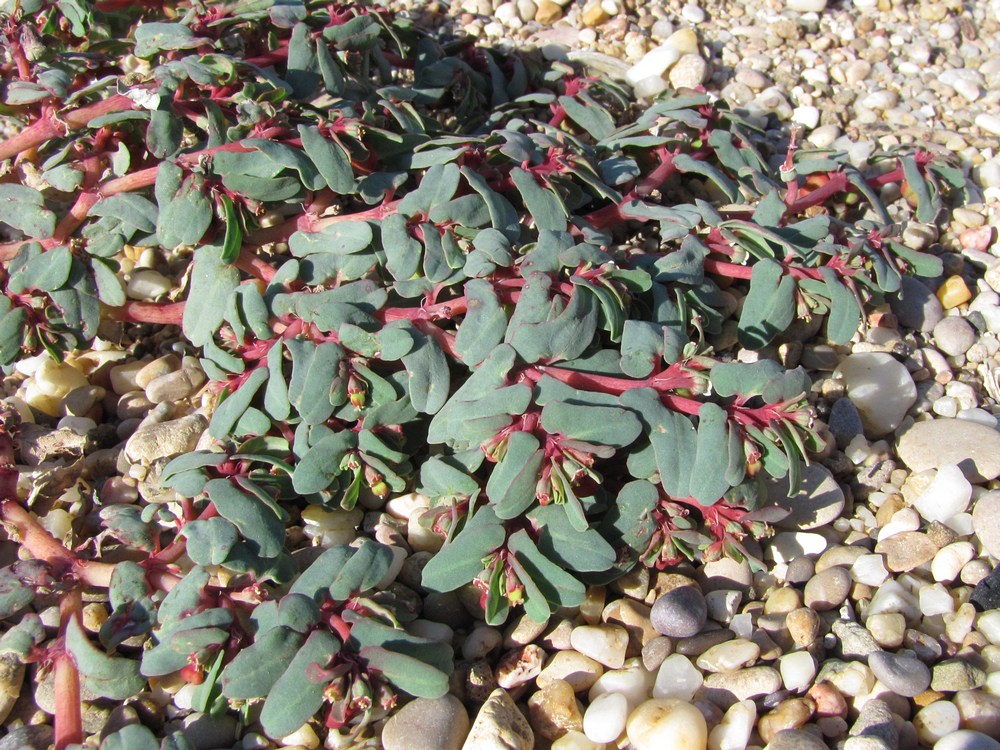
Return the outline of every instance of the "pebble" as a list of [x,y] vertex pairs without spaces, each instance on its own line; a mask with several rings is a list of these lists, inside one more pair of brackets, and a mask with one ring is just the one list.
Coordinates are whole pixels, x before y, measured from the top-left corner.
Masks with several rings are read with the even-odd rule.
[[652,699],[645,702],[633,711],[628,718],[626,729],[629,742],[634,750],[661,750],[667,746],[675,750],[706,750],[708,738],[707,724],[704,716],[695,706],[683,701],[672,699]]
[[846,599],[852,584],[851,574],[843,567],[831,567],[819,573],[806,584],[803,598],[805,606],[817,611],[826,611],[838,608]]
[[786,0],[786,7],[791,10],[801,13],[805,13],[814,12],[819,13],[826,9],[827,0]]
[[887,569],[893,572],[907,572],[931,560],[937,552],[938,548],[926,533],[914,531],[905,531],[878,542],[875,548],[876,553],[885,555]]
[[653,605],[650,614],[650,621],[657,632],[663,635],[676,638],[686,638],[698,634],[707,621],[707,607],[703,593],[694,586],[680,586],[660,596]]
[[944,309],[947,310],[955,308],[971,300],[972,294],[962,276],[952,275],[945,280],[937,290],[936,294]]
[[760,647],[755,643],[741,639],[737,639],[714,645],[697,658],[696,665],[705,672],[731,672],[755,662],[760,655]]
[[594,659],[610,669],[618,669],[623,665],[629,640],[628,632],[623,627],[615,626],[580,626],[573,629],[570,638],[571,646],[577,651]]
[[913,719],[913,725],[916,730],[920,742],[926,745],[932,745],[942,738],[951,734],[959,729],[960,719],[958,708],[952,702],[940,700],[922,708],[916,714]]
[[976,335],[974,329],[964,318],[957,316],[947,316],[934,326],[933,333],[935,344],[943,353],[949,356],[956,356],[964,354],[971,348],[976,341]]
[[990,134],[1000,136],[1000,116],[989,113],[982,113],[977,115],[974,122],[976,126]]
[[911,503],[923,519],[930,522],[937,521],[945,522],[954,516],[965,511],[971,499],[973,488],[960,469],[955,464],[948,464],[940,467],[931,483],[923,493]]
[[973,526],[976,536],[984,547],[993,557],[1000,558],[1000,491],[993,490],[978,497],[973,508]]
[[566,680],[554,680],[528,698],[529,720],[532,728],[536,734],[548,740],[554,740],[569,731],[584,731],[584,718],[573,688]]
[[884,612],[876,614],[869,615],[865,623],[866,628],[880,647],[892,649],[898,648],[903,642],[906,628],[906,620],[899,612]]
[[813,733],[797,729],[785,729],[774,734],[764,750],[827,750],[827,745]]
[[962,727],[979,731],[994,737],[1000,736],[1000,696],[993,693],[988,680],[985,690],[959,691],[953,697],[953,701],[959,712]]
[[913,697],[925,691],[931,683],[931,671],[924,663],[914,657],[881,651],[876,651],[868,655],[868,664],[876,678],[892,691],[907,697]]
[[588,692],[588,699],[592,701],[597,697],[609,693],[618,693],[624,696],[629,704],[630,710],[649,697],[655,681],[655,674],[648,671],[635,660],[629,660],[625,668],[606,672],[591,686]]
[[798,651],[782,655],[779,660],[779,671],[781,675],[784,688],[793,692],[797,692],[807,689],[811,684],[816,675],[816,664],[812,655],[807,651]]
[[758,724],[758,731],[762,739],[766,742],[779,731],[789,729],[794,729],[804,726],[813,715],[814,705],[810,698],[792,698],[781,702],[775,709],[761,718]]
[[1000,475],[1000,432],[980,424],[966,420],[950,419],[935,419],[915,423],[899,435],[896,447],[897,455],[912,472],[920,472],[948,465],[957,465],[969,481],[975,483],[993,479]]
[[0,657],[0,723],[5,722],[20,695],[24,681],[25,671],[25,666],[14,653],[2,653]]
[[726,708],[736,702],[765,696],[777,692],[781,686],[781,677],[778,671],[768,666],[755,666],[728,673],[716,673],[706,676],[704,682],[705,695],[710,701]]
[[533,730],[505,689],[497,688],[490,695],[477,714],[461,750],[533,750],[535,738]]
[[702,84],[708,74],[708,62],[698,54],[685,54],[670,68],[668,76],[671,86],[676,89],[685,88],[693,88]]
[[600,743],[607,743],[614,742],[621,734],[625,727],[629,711],[628,699],[620,693],[606,693],[593,700],[583,716],[583,732],[590,740]]
[[916,387],[906,367],[887,353],[877,352],[864,352],[850,355],[843,360],[835,372],[835,377],[840,377],[844,382],[848,396],[857,408],[866,429],[866,434],[876,438],[893,432],[900,424],[906,413],[917,399]]
[[901,281],[901,291],[899,297],[893,297],[890,301],[890,308],[902,326],[915,329],[924,332],[931,332],[943,318],[944,312],[941,303],[931,289],[919,280],[910,276],[904,276]]
[[536,683],[539,688],[544,688],[550,681],[558,679],[566,679],[573,687],[574,691],[578,692],[589,689],[603,673],[604,669],[600,663],[593,659],[573,650],[561,650],[554,653],[536,679]]
[[701,688],[704,682],[704,678],[701,672],[694,666],[689,658],[681,654],[673,654],[665,658],[658,670],[652,692],[653,698],[669,698],[690,701]]
[[194,414],[174,420],[147,425],[137,430],[126,442],[124,450],[126,456],[135,463],[148,465],[160,458],[170,457],[193,450],[207,425],[207,420],[201,414]]
[[850,570],[851,576],[854,581],[870,586],[879,586],[888,578],[889,572],[885,565],[885,557],[880,554],[863,554],[856,559]]
[[951,659],[935,664],[932,669],[931,689],[940,692],[954,692],[966,690],[971,690],[984,686],[986,679],[986,673],[977,666],[959,659]]
[[933,750],[1000,750],[1000,742],[986,735],[976,731],[961,729],[939,740],[934,746]]
[[895,748],[898,744],[899,734],[891,711],[885,701],[877,699],[873,699],[865,702],[861,709],[857,719],[850,729],[850,736],[855,737],[871,737],[884,741],[889,748]]
[[708,750],[742,750],[746,747],[754,728],[757,717],[756,705],[751,701],[743,701],[733,705],[727,710],[722,719],[710,732],[708,740]]
[[857,623],[843,620],[838,620],[832,624],[831,629],[834,635],[839,640],[840,652],[845,658],[863,658],[880,650],[873,637],[864,627]]
[[820,616],[811,608],[799,608],[787,614],[785,621],[785,626],[795,644],[801,647],[807,647],[815,641],[819,634],[821,626]]

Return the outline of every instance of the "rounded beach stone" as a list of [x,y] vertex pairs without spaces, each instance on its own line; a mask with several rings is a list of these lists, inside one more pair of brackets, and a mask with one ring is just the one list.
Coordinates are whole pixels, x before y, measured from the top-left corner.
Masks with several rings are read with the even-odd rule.
[[957,465],[969,481],[976,483],[1000,477],[1000,432],[990,427],[967,420],[951,419],[935,419],[915,423],[898,437],[897,455],[912,472],[920,472],[952,464]]
[[826,611],[838,608],[846,599],[853,582],[849,571],[842,567],[830,567],[815,575],[806,585],[804,591],[804,605],[816,611]]
[[815,735],[807,731],[796,729],[785,729],[776,733],[766,746],[764,750],[827,750],[827,745]]
[[926,332],[931,331],[943,317],[943,308],[935,293],[918,279],[905,275],[901,280],[900,295],[893,295],[889,306],[902,326]]
[[660,634],[677,638],[691,637],[699,633],[707,619],[707,605],[703,594],[694,586],[681,586],[660,596],[652,606],[650,617],[652,625]]
[[902,655],[881,651],[877,651],[868,655],[868,664],[874,675],[889,689],[905,697],[913,697],[923,692],[929,687],[931,680],[931,672],[927,665],[914,657]]
[[874,437],[885,435],[895,430],[917,398],[916,386],[906,367],[889,354],[882,352],[863,352],[850,355],[842,361],[835,372],[844,382],[849,397],[856,406],[865,426],[867,436]]
[[974,329],[964,318],[957,316],[947,316],[935,325],[933,331],[933,336],[938,349],[943,353],[949,356],[958,356],[966,353],[976,341],[976,335]]
[[935,743],[933,750],[1000,750],[1000,742],[980,732],[969,730],[959,730]]
[[382,733],[382,745],[385,750],[460,750],[469,731],[470,723],[465,707],[456,697],[447,694],[439,699],[419,698],[405,705],[387,721]]
[[699,709],[687,702],[670,699],[652,699],[645,702],[632,712],[628,718],[626,729],[628,738],[634,750],[662,750],[669,747],[673,750],[705,750],[707,746],[708,732],[706,720]]

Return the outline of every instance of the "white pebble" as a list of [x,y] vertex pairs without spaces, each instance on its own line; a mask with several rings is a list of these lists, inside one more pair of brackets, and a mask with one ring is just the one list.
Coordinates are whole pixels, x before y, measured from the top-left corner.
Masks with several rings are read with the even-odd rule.
[[810,686],[816,674],[816,662],[810,653],[806,651],[796,651],[781,656],[779,660],[779,669],[785,689],[795,692]]
[[927,585],[922,588],[919,593],[919,604],[922,614],[926,616],[932,616],[942,614],[948,614],[954,612],[955,604],[951,595],[947,589],[940,583],[936,583],[932,585]]
[[978,631],[984,635],[991,644],[996,645],[1000,645],[1000,609],[994,609],[982,613],[978,615],[975,626]]
[[749,699],[735,704],[729,708],[719,724],[712,729],[708,739],[708,750],[745,750],[756,721],[757,713],[755,703]]
[[799,106],[793,110],[791,118],[792,122],[799,124],[810,131],[818,125],[820,117],[820,112],[818,108],[814,106]]
[[605,693],[591,702],[583,717],[583,730],[587,737],[594,742],[607,743],[614,742],[621,734],[624,729],[629,712],[629,703],[625,696],[620,693]]
[[958,708],[954,703],[944,700],[938,700],[920,709],[913,719],[913,725],[917,732],[918,738],[923,745],[929,746],[933,745],[939,740],[955,732],[959,729],[961,717]]
[[929,522],[938,521],[944,522],[953,516],[966,510],[972,495],[972,486],[958,467],[954,465],[945,465],[939,469],[934,479],[924,492],[913,502],[913,506],[922,517]]
[[868,615],[890,612],[897,612],[904,615],[908,620],[918,620],[921,615],[920,608],[915,596],[909,592],[896,580],[887,580],[880,585],[873,595],[868,607]]
[[791,10],[801,13],[814,12],[821,12],[826,8],[827,0],[786,0],[786,7]]
[[766,551],[776,563],[789,563],[794,559],[803,555],[818,555],[825,551],[829,543],[825,537],[819,534],[807,532],[781,532],[774,536]]
[[977,127],[991,134],[1000,136],[1000,115],[993,114],[984,112],[977,115],[974,122]]
[[703,685],[704,679],[700,671],[693,665],[688,657],[681,654],[672,654],[663,661],[657,673],[652,692],[653,698],[673,698],[690,701]]
[[646,670],[640,664],[633,664],[629,661],[631,666],[621,669],[610,670],[602,674],[591,687],[588,693],[588,699],[592,702],[600,696],[611,693],[616,693],[624,696],[627,700],[631,711],[649,697],[655,678],[654,674]]
[[285,746],[298,746],[312,750],[320,746],[319,740],[315,732],[309,724],[305,723],[296,731],[282,738],[281,743]]
[[140,269],[132,272],[126,284],[125,292],[128,298],[136,300],[149,300],[154,299],[170,292],[172,288],[172,282],[162,274],[152,269]]
[[935,581],[948,583],[956,579],[965,565],[972,560],[975,555],[975,549],[971,543],[964,541],[959,541],[946,546],[937,552],[931,564],[931,571]]
[[912,508],[902,508],[891,517],[888,523],[880,529],[877,537],[877,541],[882,541],[898,534],[918,530],[921,524],[919,514]]
[[853,581],[875,587],[880,586],[890,575],[884,563],[884,556],[880,554],[866,554],[857,558],[853,564],[850,571]]

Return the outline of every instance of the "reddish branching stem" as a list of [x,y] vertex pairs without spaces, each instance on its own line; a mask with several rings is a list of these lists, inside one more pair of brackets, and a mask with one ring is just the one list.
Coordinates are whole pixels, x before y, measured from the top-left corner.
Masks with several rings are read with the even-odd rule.
[[54,725],[54,740],[56,750],[62,750],[71,745],[82,743],[83,736],[80,682],[79,673],[73,657],[65,648],[66,632],[70,622],[75,618],[79,622],[82,611],[82,598],[78,588],[72,588],[61,597],[59,608],[60,612],[60,630],[59,645],[54,656],[54,683],[56,702]]

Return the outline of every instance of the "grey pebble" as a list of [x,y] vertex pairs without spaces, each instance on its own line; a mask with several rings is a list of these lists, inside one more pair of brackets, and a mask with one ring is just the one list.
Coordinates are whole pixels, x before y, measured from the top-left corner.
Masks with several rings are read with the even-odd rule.
[[877,699],[873,699],[865,702],[856,721],[850,730],[851,737],[868,737],[882,740],[891,748],[897,747],[899,735],[892,713],[884,701]]
[[974,329],[964,318],[956,316],[949,316],[942,319],[933,329],[933,337],[938,349],[943,353],[949,356],[958,356],[966,353],[976,342],[976,334]]
[[912,656],[891,653],[883,651],[878,651],[869,655],[868,663],[874,675],[887,687],[900,695],[907,697],[913,697],[923,692],[929,687],[931,680],[931,672],[927,665]]
[[845,397],[835,401],[831,409],[828,420],[828,427],[836,439],[838,448],[845,449],[856,436],[864,434],[864,426],[857,408],[851,400]]
[[775,734],[763,750],[827,750],[827,745],[813,734],[809,732],[797,729],[784,729]]
[[469,717],[461,701],[449,694],[437,699],[419,698],[405,705],[388,720],[381,735],[383,747],[387,750],[460,750],[470,727]]
[[650,621],[656,631],[669,637],[684,638],[697,635],[705,624],[707,617],[707,605],[703,594],[694,586],[681,586],[660,596],[653,605],[650,614]]
[[917,329],[924,332],[929,332],[942,320],[944,313],[941,303],[931,289],[913,277],[904,276],[901,281],[901,294],[897,297],[893,297],[890,301],[890,307],[902,326]]
[[831,628],[840,643],[840,651],[845,659],[854,659],[866,657],[881,650],[871,634],[860,624],[841,620],[833,623]]

